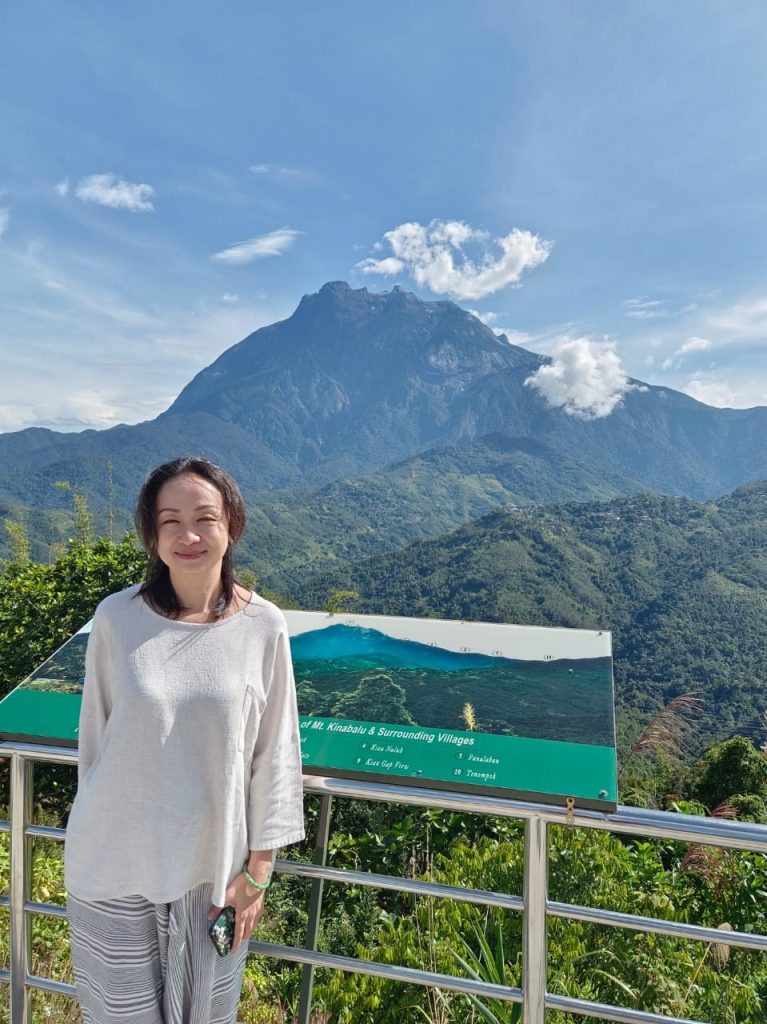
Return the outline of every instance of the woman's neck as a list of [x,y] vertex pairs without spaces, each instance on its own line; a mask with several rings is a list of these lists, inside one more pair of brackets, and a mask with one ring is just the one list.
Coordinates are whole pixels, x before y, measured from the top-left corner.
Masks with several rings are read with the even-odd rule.
[[179,580],[171,577],[171,583],[176,594],[183,617],[215,617],[215,613],[220,611],[219,604],[222,593],[222,585],[220,576],[207,579],[193,580],[188,578]]

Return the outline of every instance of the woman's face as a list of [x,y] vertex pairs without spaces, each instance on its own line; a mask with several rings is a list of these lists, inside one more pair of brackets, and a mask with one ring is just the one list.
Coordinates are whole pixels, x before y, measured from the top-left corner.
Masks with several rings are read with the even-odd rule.
[[158,492],[155,516],[155,526],[158,556],[174,575],[220,575],[222,560],[229,544],[228,519],[221,494],[214,484],[194,474],[182,474],[166,482]]

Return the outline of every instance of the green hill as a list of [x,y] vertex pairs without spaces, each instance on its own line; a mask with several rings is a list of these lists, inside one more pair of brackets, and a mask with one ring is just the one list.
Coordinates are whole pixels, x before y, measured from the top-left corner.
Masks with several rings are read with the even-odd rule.
[[641,494],[598,503],[560,505],[497,512],[437,539],[419,542],[401,550],[350,564],[305,573],[291,594],[306,607],[321,607],[332,589],[355,590],[359,595],[355,611],[608,629],[613,633],[620,734],[625,747],[652,713],[681,692],[698,690],[705,700],[694,747],[738,733],[763,741],[767,699],[767,516],[767,483],[744,486],[731,495],[711,503]]

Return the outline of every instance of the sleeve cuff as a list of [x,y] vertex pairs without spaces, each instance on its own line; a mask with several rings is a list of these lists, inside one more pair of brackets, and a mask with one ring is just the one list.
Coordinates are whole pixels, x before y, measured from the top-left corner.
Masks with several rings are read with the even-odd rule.
[[301,841],[305,838],[305,831],[303,827],[290,832],[282,833],[275,836],[258,837],[249,839],[249,850],[276,850],[294,843]]

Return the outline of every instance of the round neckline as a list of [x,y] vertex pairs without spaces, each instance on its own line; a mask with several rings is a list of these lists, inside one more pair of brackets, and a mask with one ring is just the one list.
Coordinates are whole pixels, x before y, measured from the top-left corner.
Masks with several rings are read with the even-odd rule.
[[233,614],[211,622],[201,623],[189,622],[169,617],[158,612],[149,605],[142,595],[136,594],[143,608],[152,616],[161,620],[168,625],[187,628],[194,630],[217,628],[237,619],[242,616],[249,606],[256,603],[257,596],[255,591],[250,591],[250,597],[243,607]]

